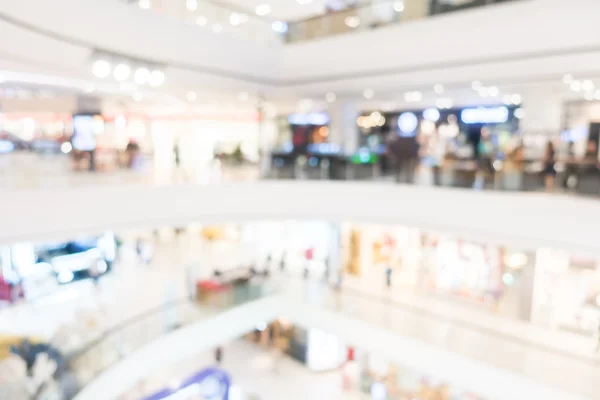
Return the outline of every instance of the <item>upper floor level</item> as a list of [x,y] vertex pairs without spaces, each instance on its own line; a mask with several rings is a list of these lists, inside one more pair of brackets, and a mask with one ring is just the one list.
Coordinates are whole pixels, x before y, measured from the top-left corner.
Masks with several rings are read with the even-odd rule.
[[[58,0],[54,2],[34,5],[32,1],[12,2],[4,0],[0,5],[2,30],[10,40],[2,41],[1,69],[25,72],[41,72],[59,77],[75,77],[88,80],[100,85],[107,80],[93,77],[92,65],[98,56],[105,56],[116,62],[138,63],[161,67],[166,75],[164,91],[200,85],[207,90],[243,91],[268,97],[286,97],[320,96],[329,91],[347,95],[359,94],[366,88],[393,91],[414,90],[415,81],[423,85],[438,83],[451,84],[475,79],[499,82],[511,78],[517,81],[537,79],[559,79],[564,73],[589,76],[598,56],[598,41],[593,17],[599,5],[591,0],[577,0],[568,4],[554,0],[510,1],[422,18],[443,9],[440,3],[417,0],[400,3],[380,2],[353,7],[288,25],[289,38],[309,35],[319,39],[298,41],[270,40],[266,44],[252,39],[255,35],[242,29],[245,14],[249,24],[259,16],[252,16],[247,7],[234,13],[233,23],[206,24],[210,29],[197,25],[202,7],[225,7],[205,2],[189,2],[197,9],[192,13],[185,2],[180,2],[183,10],[196,16],[196,24],[184,24],[178,19],[121,2]],[[369,22],[382,9],[381,16],[395,11],[388,23]],[[273,3],[271,13],[260,18],[275,18],[277,8]],[[227,18],[231,19],[233,6],[227,6]],[[345,34],[328,35],[346,30],[352,31]],[[531,15],[536,16],[533,30]],[[460,8],[472,4],[461,2]]]

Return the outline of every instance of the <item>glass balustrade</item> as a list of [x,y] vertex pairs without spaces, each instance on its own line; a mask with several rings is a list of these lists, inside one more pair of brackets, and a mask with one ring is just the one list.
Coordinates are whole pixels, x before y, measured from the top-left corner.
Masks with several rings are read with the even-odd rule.
[[[273,287],[257,276],[252,279],[221,285],[217,288],[198,288],[189,298],[181,299],[166,303],[154,309],[149,310],[108,329],[102,331],[84,344],[75,349],[64,346],[69,340],[58,337],[45,346],[51,349],[48,354],[56,354],[57,367],[56,372],[50,380],[43,382],[36,391],[48,398],[64,400],[70,399],[104,371],[150,343],[169,333],[231,308],[259,299],[274,292]],[[31,376],[28,381],[21,384],[13,382],[3,383],[0,378],[0,398],[3,393],[18,393],[19,386],[24,389],[40,384]],[[18,396],[13,400],[21,400]]]
[[177,1],[171,0],[118,0],[136,7],[185,22],[214,33],[229,35],[241,39],[246,39],[261,43],[269,44],[280,43],[285,31],[285,24],[278,30],[274,20],[260,18],[255,15],[228,5],[202,0]]
[[234,6],[203,0],[119,0],[129,4],[190,23],[217,33],[224,33],[240,38],[249,39],[264,43],[276,43],[282,40],[291,43],[348,33],[369,30],[394,24],[427,18],[431,16],[516,0],[366,0],[356,1],[354,5],[338,10],[330,10],[324,14],[297,21],[279,21],[269,17],[258,17],[253,11],[238,9]]

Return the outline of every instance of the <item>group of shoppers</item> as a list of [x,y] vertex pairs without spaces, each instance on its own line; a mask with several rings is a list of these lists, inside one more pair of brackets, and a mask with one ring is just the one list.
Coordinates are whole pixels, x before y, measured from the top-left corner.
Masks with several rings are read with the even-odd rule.
[[[385,155],[386,161],[390,165],[397,183],[414,183],[418,166],[426,159],[426,164],[431,167],[434,185],[441,186],[441,173],[444,162],[447,157],[447,143],[436,134],[423,139],[418,136],[399,136],[392,139],[388,144]],[[473,183],[473,187],[481,187],[486,178],[493,179],[497,171],[496,162],[501,160],[504,167],[519,172],[525,171],[525,147],[522,140],[510,150],[506,151],[502,158],[497,157],[498,152],[495,148],[489,131],[485,128],[481,128],[481,133],[471,142],[472,148],[472,160],[475,164],[475,179]],[[565,188],[569,187],[567,180],[571,178],[578,179],[582,170],[588,168],[598,168],[598,148],[595,142],[589,141],[583,158],[577,157],[574,151],[574,144],[570,142],[567,157],[559,157],[555,142],[550,138],[545,146],[541,160],[542,164],[541,175],[543,179],[543,184],[546,191],[554,191],[556,186],[556,179],[558,171],[557,165],[560,161],[565,164],[564,179],[561,183]],[[481,184],[477,185],[478,180]]]

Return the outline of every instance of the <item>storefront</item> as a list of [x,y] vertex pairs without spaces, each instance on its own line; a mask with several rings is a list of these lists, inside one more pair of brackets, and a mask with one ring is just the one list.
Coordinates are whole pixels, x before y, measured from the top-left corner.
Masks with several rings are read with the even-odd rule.
[[530,253],[462,240],[446,235],[422,231],[407,227],[359,224],[344,224],[342,231],[342,265],[346,274],[345,281],[349,284],[365,290],[379,292],[386,281],[386,269],[391,269],[391,287],[397,294],[425,294],[442,299],[479,306],[485,309],[525,321],[530,318],[535,256]]
[[413,288],[417,286],[421,252],[421,239],[419,230],[410,228],[368,224],[349,224],[342,225],[342,264],[347,277],[350,281],[354,280],[363,285],[372,285],[379,288],[384,281],[387,267],[393,270],[392,278],[395,287],[408,288]]
[[297,275],[304,274],[306,269],[311,276],[322,276],[327,268],[332,268],[328,272],[333,276],[338,264],[339,254],[339,228],[337,224],[324,221],[295,221],[290,220],[282,222],[268,221],[244,224],[242,238],[246,245],[255,249],[256,253],[256,260],[262,263],[268,260],[282,267],[287,271]]
[[599,263],[595,260],[574,257],[562,251],[544,248],[537,251],[536,255],[532,310],[531,317],[532,322],[552,327],[595,336],[600,322],[600,270]]

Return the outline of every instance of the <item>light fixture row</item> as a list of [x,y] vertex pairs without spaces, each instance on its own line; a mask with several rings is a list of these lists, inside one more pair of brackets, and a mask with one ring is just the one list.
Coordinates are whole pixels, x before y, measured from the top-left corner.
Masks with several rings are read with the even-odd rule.
[[572,74],[565,74],[563,77],[563,83],[569,86],[571,90],[578,93],[583,92],[585,99],[589,101],[596,100],[600,100],[600,89],[596,88],[595,83],[590,79],[579,80],[575,78]]
[[107,55],[96,55],[92,64],[92,72],[95,77],[102,79],[107,79],[111,77],[118,82],[123,83],[130,82],[139,85],[149,85],[153,87],[161,86],[165,80],[165,74],[163,70],[157,66],[142,62],[125,59],[121,57],[117,58]]

